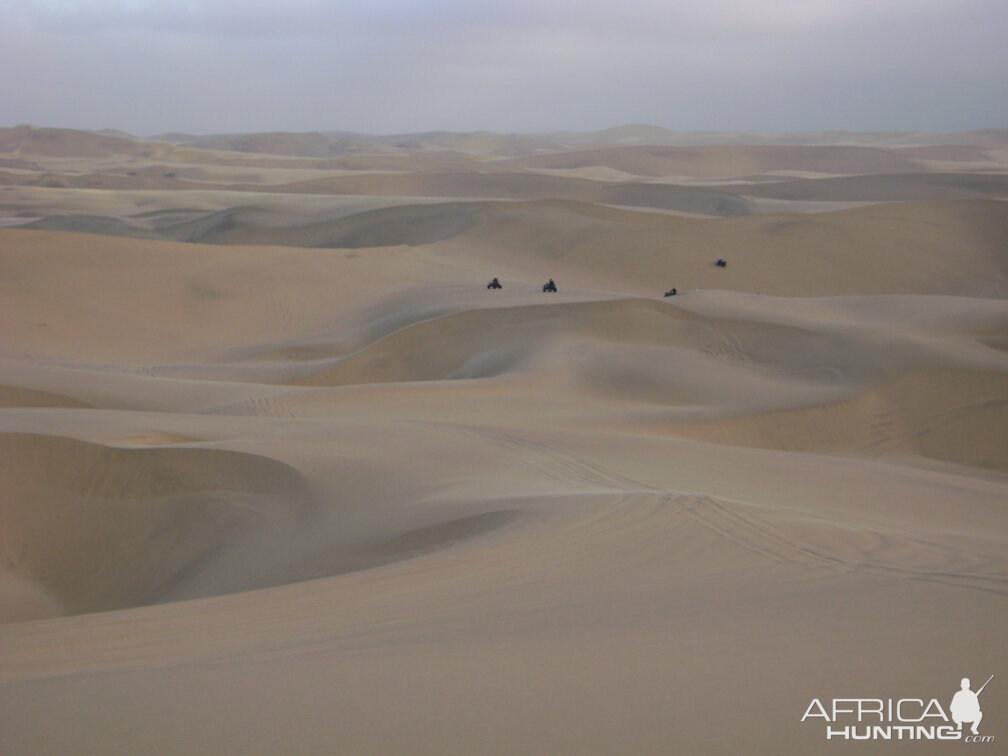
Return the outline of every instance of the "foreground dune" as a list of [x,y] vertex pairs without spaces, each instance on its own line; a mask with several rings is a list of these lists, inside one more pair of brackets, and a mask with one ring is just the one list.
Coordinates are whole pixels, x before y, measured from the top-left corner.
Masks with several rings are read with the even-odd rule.
[[[454,152],[276,135],[180,144],[24,130],[0,138],[10,180],[1,204],[15,228],[0,228],[0,746],[3,754],[390,753],[820,753],[824,724],[801,720],[812,698],[936,698],[945,706],[963,678],[997,674],[1008,607],[1008,277],[1008,222],[997,147],[953,143],[911,148],[730,146],[709,149],[596,147],[529,156],[518,141],[470,137]],[[983,693],[984,731],[999,738],[1008,696],[997,677]],[[916,752],[918,741],[827,742],[843,753]],[[827,197],[860,206],[761,214],[760,200],[812,203]],[[678,207],[737,209],[744,217],[696,217],[654,210],[674,194]],[[180,172],[151,188],[151,163]],[[975,168],[965,183],[948,180],[950,166]],[[746,190],[689,184],[732,178]]]

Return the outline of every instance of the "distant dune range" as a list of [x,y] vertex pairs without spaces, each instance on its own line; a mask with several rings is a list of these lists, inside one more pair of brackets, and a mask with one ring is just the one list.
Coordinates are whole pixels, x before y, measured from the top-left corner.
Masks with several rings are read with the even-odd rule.
[[[949,698],[963,676],[997,673],[1008,606],[1008,137],[1003,130],[957,134],[683,134],[641,125],[587,134],[289,134],[135,137],[22,126],[0,132],[0,749],[4,754],[191,753],[817,753],[823,727],[799,721],[812,696],[881,695]],[[1008,711],[1008,693],[993,684],[984,693],[984,711]],[[876,741],[872,753],[903,753],[906,743]]]
[[[318,246],[369,246],[434,241],[466,225],[475,210],[414,208],[416,201],[563,200],[710,217],[829,211],[864,203],[1000,198],[1008,197],[1008,151],[986,133],[975,135],[975,144],[894,147],[877,134],[863,144],[831,145],[786,144],[642,145],[554,148],[547,154],[542,138],[495,137],[458,137],[455,149],[446,136],[363,142],[320,135],[259,135],[173,143],[65,130],[18,127],[0,132],[0,224],[36,228],[215,243],[267,243]],[[348,198],[371,198],[379,208],[406,204],[396,219],[391,212],[349,221]],[[98,192],[139,198],[135,205],[120,206],[111,214],[95,213]],[[316,205],[309,218],[295,208],[298,194],[332,199],[328,209]],[[230,196],[224,209],[216,199],[225,192]],[[276,209],[268,220],[255,209]],[[445,223],[431,217],[442,213],[452,218]],[[629,140],[648,133],[627,131]],[[367,230],[368,224],[381,224],[381,231]]]

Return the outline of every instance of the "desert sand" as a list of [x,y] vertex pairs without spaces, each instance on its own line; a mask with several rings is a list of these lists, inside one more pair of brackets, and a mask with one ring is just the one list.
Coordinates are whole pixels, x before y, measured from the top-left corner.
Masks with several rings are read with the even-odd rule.
[[1008,134],[778,136],[675,135],[641,127],[591,135],[415,135],[397,140],[290,134],[145,138],[18,126],[0,132],[0,744],[2,754],[765,754],[946,752],[950,743],[826,741],[822,720],[801,721],[813,698],[937,698],[946,708],[962,677],[995,678],[981,697],[988,754],[1008,740],[1008,303]]

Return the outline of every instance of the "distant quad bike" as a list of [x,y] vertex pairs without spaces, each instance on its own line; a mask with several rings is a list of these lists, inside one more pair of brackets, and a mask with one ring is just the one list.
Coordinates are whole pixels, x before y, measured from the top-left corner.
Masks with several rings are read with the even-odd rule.
[[677,293],[677,289],[674,287],[665,292],[664,296],[666,297],[675,296]]
[[502,286],[497,277],[494,277],[487,285],[487,289],[502,289]]
[[542,290],[544,292],[549,292],[556,293],[557,289],[556,285],[553,279],[550,279],[547,283],[543,285]]
[[722,268],[726,267],[727,263],[725,259],[726,258],[721,257],[717,259],[716,264],[718,267],[722,267]]

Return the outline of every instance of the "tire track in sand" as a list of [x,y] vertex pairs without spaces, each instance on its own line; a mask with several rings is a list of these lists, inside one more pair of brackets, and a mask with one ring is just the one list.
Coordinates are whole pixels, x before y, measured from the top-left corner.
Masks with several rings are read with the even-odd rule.
[[876,529],[845,527],[841,533],[838,526],[821,521],[812,525],[833,540],[840,531],[839,547],[810,538],[801,538],[795,527],[794,533],[755,514],[756,506],[728,502],[704,495],[673,495],[672,499],[679,502],[683,510],[698,523],[747,549],[770,559],[797,564],[812,569],[846,573],[855,572],[878,576],[911,579],[976,590],[1003,596],[1008,595],[1008,576],[983,574],[979,570],[998,564],[993,560],[970,555],[963,550],[932,542],[884,532]]
[[966,547],[956,547],[856,523],[836,524],[823,519],[788,520],[785,514],[775,516],[759,505],[700,493],[668,491],[537,441],[531,441],[497,430],[436,424],[439,430],[473,438],[504,450],[513,462],[546,480],[590,487],[594,493],[621,493],[615,502],[568,522],[564,529],[569,538],[581,533],[597,541],[593,547],[584,542],[581,548],[591,550],[619,535],[647,551],[671,529],[682,530],[683,518],[759,556],[780,563],[800,566],[820,576],[853,573],[922,581],[1008,596],[1008,575],[984,572],[998,566],[998,560],[972,554]]

